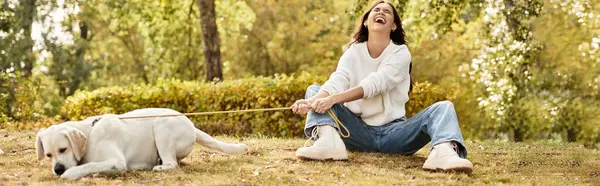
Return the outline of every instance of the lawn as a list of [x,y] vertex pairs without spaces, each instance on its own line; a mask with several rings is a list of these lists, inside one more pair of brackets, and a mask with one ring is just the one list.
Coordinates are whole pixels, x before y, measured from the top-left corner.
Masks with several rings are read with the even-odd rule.
[[250,146],[252,150],[248,154],[237,156],[228,156],[215,153],[197,145],[191,155],[183,160],[183,165],[178,169],[165,172],[139,171],[130,171],[115,175],[92,175],[77,181],[65,181],[51,174],[49,158],[38,162],[35,151],[35,132],[17,132],[0,130],[0,147],[4,152],[0,157],[0,185],[57,185],[62,184],[85,185],[111,185],[115,184],[134,185],[142,184],[151,185],[474,185],[500,185],[600,185],[600,151],[593,149],[587,149],[576,143],[542,142],[531,142],[515,143],[495,141],[467,141],[469,152],[469,159],[474,163],[474,170],[472,174],[447,173],[422,171],[421,167],[428,153],[428,149],[423,149],[413,156],[387,155],[375,153],[350,153],[350,161],[302,161],[295,158],[294,154],[296,149],[304,144],[305,139],[286,139],[259,137],[237,138],[222,136],[216,138],[230,142],[241,142]]

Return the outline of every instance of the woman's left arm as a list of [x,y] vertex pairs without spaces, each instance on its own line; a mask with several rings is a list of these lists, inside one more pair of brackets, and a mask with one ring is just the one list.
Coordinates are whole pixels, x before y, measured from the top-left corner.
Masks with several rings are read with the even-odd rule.
[[364,89],[364,93],[363,98],[367,99],[368,98],[384,93],[400,84],[403,81],[409,78],[409,68],[411,61],[411,55],[406,46],[404,46],[397,51],[391,54],[390,58],[382,62],[382,64],[378,67],[377,71],[370,74],[358,84]]
[[330,109],[334,104],[340,104],[353,101],[360,99],[364,96],[364,91],[362,87],[361,86],[358,86],[351,88],[341,93],[328,96],[324,98],[320,98],[315,100],[313,103],[312,107],[313,111],[317,112],[318,113],[323,113]]

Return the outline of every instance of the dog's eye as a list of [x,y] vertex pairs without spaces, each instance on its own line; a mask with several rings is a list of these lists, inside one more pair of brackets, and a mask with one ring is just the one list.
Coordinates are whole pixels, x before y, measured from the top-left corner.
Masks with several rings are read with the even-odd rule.
[[64,153],[66,150],[66,148],[60,148],[59,151],[59,153]]
[[47,157],[51,158],[53,156],[50,154],[46,154]]

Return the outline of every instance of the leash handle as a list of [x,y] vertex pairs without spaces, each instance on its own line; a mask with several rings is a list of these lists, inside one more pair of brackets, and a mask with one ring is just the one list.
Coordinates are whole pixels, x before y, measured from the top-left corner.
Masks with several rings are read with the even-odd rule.
[[[350,133],[348,129],[345,126],[337,117],[331,109],[327,111],[330,116],[338,126],[338,128],[337,129],[341,137],[342,136],[344,138],[348,138],[350,137]],[[341,129],[342,127],[346,132],[346,134],[343,133]]]

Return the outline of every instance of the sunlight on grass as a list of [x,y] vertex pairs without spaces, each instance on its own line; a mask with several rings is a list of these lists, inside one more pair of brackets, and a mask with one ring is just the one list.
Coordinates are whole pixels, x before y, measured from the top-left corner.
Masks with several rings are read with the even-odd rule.
[[587,149],[578,144],[543,142],[512,143],[493,141],[467,141],[469,152],[469,158],[474,164],[474,171],[472,175],[451,173],[434,173],[420,169],[428,153],[426,147],[412,156],[386,155],[375,153],[350,153],[350,160],[333,162],[301,161],[294,157],[295,150],[303,145],[305,139],[284,139],[263,137],[237,138],[218,136],[219,139],[230,142],[242,142],[248,144],[252,150],[247,154],[239,156],[228,156],[208,151],[204,148],[197,145],[191,155],[184,160],[180,169],[163,172],[141,171],[130,171],[115,175],[92,175],[75,182],[61,180],[51,174],[50,160],[37,161],[34,146],[35,132],[11,132],[0,130],[0,148],[6,152],[0,155],[0,183],[12,185],[29,184],[57,185],[66,183],[80,185],[138,184],[162,185],[166,184],[189,185],[193,184],[202,185],[334,185],[390,185],[394,184],[429,185],[468,185],[475,184],[544,185],[600,185],[600,154],[598,150]]

